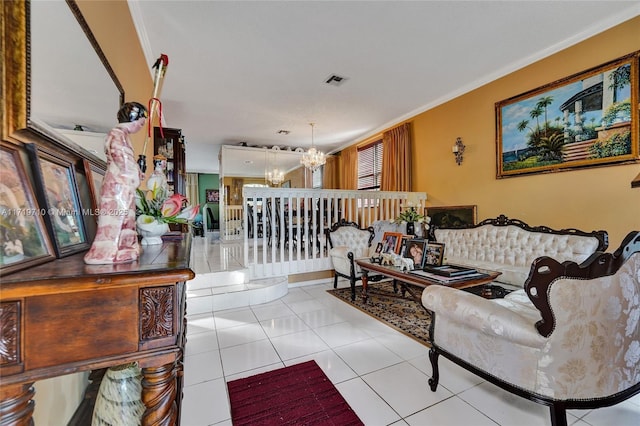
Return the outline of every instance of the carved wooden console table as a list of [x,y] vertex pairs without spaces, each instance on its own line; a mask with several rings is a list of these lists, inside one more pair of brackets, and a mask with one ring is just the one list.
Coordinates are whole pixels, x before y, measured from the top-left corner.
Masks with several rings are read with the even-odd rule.
[[139,262],[119,265],[85,265],[81,253],[2,277],[0,291],[0,424],[23,425],[32,424],[34,382],[43,379],[137,361],[142,370],[142,400],[147,407],[142,420],[143,425],[172,425],[178,423],[182,389],[182,362],[185,339],[185,282],[195,276],[189,268],[190,240],[188,234],[183,240],[166,242],[162,245],[145,247]]

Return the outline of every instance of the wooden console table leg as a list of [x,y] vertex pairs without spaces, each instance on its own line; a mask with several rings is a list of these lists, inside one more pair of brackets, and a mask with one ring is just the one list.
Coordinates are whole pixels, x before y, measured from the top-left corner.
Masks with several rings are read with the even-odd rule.
[[0,394],[0,426],[33,426],[34,424],[32,417],[35,405],[33,398],[35,393],[32,382],[26,384],[10,385],[3,388]]
[[159,425],[164,426],[175,425],[178,423],[177,414],[178,413],[176,401],[177,389],[177,380],[176,363],[174,362],[160,367],[147,367],[142,369],[143,378],[142,381],[142,400],[146,407],[146,411],[143,415],[141,424],[144,426]]
[[362,275],[361,279],[362,283],[362,297],[364,302],[366,303],[368,297],[367,293],[368,279],[368,271],[364,269],[362,269]]

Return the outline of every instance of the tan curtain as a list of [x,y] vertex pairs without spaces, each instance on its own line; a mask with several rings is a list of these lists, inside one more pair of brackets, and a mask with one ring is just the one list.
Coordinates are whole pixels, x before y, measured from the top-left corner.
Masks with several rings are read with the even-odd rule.
[[358,154],[356,146],[351,146],[341,151],[339,162],[339,189],[348,190],[353,190],[357,189],[357,183],[358,181],[357,176]]
[[185,196],[186,196],[190,205],[194,206],[199,203],[198,174],[194,173],[186,173],[186,192]]
[[326,164],[324,165],[323,176],[323,189],[339,189],[338,174],[338,157],[334,156],[328,156],[326,160]]
[[411,143],[410,124],[406,123],[383,133],[383,155],[382,166],[381,191],[411,191]]

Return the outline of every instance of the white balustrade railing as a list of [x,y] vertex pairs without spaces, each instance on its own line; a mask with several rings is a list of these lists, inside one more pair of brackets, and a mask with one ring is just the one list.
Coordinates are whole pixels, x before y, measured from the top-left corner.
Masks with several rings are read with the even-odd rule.
[[225,205],[224,210],[224,214],[221,218],[221,221],[224,220],[224,226],[221,225],[221,232],[223,232],[222,238],[229,240],[232,239],[242,239],[242,230],[244,217],[242,205]]
[[[243,206],[229,206],[225,208],[226,228],[224,234],[229,239],[241,237],[244,241],[244,264],[249,268],[251,279],[273,276],[278,276],[326,270],[332,269],[325,231],[342,219],[357,223],[363,228],[379,220],[393,220],[398,216],[402,208],[412,204],[422,211],[427,197],[425,193],[407,192],[360,191],[245,187],[243,191]],[[241,224],[237,224],[237,219],[242,219]]]

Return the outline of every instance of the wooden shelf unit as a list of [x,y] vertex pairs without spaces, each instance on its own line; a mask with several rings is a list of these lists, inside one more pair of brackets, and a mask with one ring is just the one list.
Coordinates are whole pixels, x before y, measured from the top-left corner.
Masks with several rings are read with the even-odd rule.
[[162,128],[162,133],[160,127],[154,127],[154,155],[162,154],[167,158],[167,166],[166,170],[167,180],[170,189],[175,193],[185,195],[186,189],[185,141],[181,129],[169,128]]

